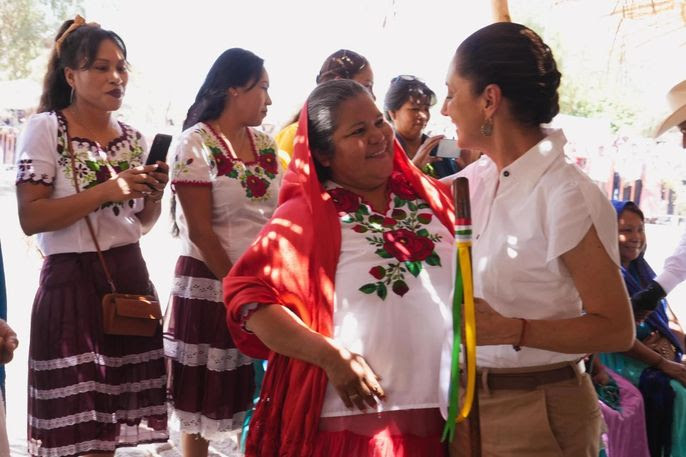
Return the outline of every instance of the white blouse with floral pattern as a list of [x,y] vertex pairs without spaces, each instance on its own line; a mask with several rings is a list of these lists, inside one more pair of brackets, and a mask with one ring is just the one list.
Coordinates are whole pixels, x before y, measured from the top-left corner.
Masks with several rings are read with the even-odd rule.
[[[268,135],[255,129],[248,129],[256,159],[252,162],[244,162],[233,157],[224,139],[207,124],[201,122],[184,131],[172,147],[171,179],[173,188],[179,185],[190,185],[209,186],[212,190],[212,226],[233,264],[255,239],[276,208],[282,175],[276,156],[277,147],[273,139]],[[181,254],[204,261],[202,254],[189,238],[187,220],[182,208],[178,204],[176,219],[182,243]]]
[[[72,163],[67,145],[67,120],[61,112],[46,112],[31,116],[19,139],[17,147],[17,184],[28,183],[53,187],[52,200],[75,194]],[[80,189],[85,190],[108,180],[115,174],[123,170],[141,165],[147,154],[147,146],[141,133],[120,121],[121,135],[104,147],[89,139],[76,137],[71,139],[76,161],[76,171]],[[89,215],[102,250],[137,242],[142,234],[140,220],[134,215],[143,209],[143,199],[134,199],[119,203],[107,202]],[[38,246],[44,255],[72,252],[92,252],[96,250],[84,219],[65,228],[37,235]]]
[[[342,230],[341,251],[335,278],[334,313],[334,339],[348,350],[362,355],[376,373],[382,377],[381,383],[387,399],[379,404],[378,411],[395,411],[439,407],[438,378],[442,343],[450,334],[452,326],[451,301],[453,286],[454,256],[453,235],[435,216],[428,204],[417,195],[400,173],[394,173],[389,180],[389,206],[385,212],[377,212],[357,195],[330,182],[326,186],[338,210]],[[359,410],[347,408],[329,383],[320,417],[334,417],[360,414]]]

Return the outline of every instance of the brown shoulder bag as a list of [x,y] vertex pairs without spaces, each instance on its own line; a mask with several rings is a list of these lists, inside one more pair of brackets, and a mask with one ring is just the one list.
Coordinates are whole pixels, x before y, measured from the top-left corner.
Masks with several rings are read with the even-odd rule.
[[[118,293],[112,277],[103,256],[88,214],[85,218],[91,236],[95,245],[99,259],[112,292],[107,294],[102,298],[102,309],[103,329],[105,334],[112,335],[145,336],[149,337],[154,335],[159,325],[162,315],[159,302],[154,296],[148,295]],[[73,179],[76,191],[80,192],[77,175],[75,155],[71,141],[67,133],[68,150],[71,157]]]

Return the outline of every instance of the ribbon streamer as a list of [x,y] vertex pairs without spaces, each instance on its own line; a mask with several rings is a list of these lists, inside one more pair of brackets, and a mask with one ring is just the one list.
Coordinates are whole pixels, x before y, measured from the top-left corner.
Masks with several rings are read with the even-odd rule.
[[[453,187],[456,198],[456,220],[455,235],[457,264],[453,300],[453,346],[451,358],[451,371],[447,422],[443,432],[442,440],[453,440],[457,423],[467,419],[470,414],[478,414],[478,403],[475,398],[476,386],[476,332],[475,311],[471,262],[471,243],[472,233],[469,207],[468,184],[464,178],[459,178]],[[460,375],[460,354],[462,342],[463,315],[464,317],[464,330],[466,390],[461,408],[459,407]],[[473,443],[471,447],[479,456],[480,452],[480,437],[477,417],[475,421],[470,421],[477,430],[471,430]]]

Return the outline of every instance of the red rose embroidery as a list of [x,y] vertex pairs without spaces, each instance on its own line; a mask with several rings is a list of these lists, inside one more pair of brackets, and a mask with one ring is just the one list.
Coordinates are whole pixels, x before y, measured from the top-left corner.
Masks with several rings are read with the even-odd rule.
[[396,280],[392,285],[392,291],[396,294],[402,297],[403,296],[409,291],[409,288],[406,283],[402,280]]
[[246,178],[246,186],[251,193],[252,193],[252,197],[257,198],[262,197],[266,193],[267,187],[265,181],[256,176],[252,175]]
[[404,200],[413,200],[417,198],[417,195],[415,191],[412,187],[410,183],[404,175],[398,172],[394,172],[391,176],[389,181],[391,190],[395,195]]
[[369,272],[372,276],[378,280],[382,279],[385,276],[386,272],[384,268],[380,266],[373,266],[369,271]]
[[385,217],[383,220],[382,225],[385,227],[391,227],[397,224],[397,221],[394,219],[389,217]]
[[383,233],[384,242],[383,247],[385,251],[400,261],[420,261],[426,259],[434,251],[434,243],[428,238],[420,236],[409,230],[405,229],[399,229]]
[[332,198],[336,208],[339,213],[342,212],[346,213],[353,212],[357,210],[360,204],[360,198],[355,194],[342,188],[329,189],[328,192]]
[[276,174],[278,170],[278,166],[275,154],[271,153],[264,153],[259,156],[258,161],[260,166],[268,173],[272,174]]
[[225,158],[217,158],[216,160],[217,168],[217,172],[219,176],[228,175],[233,169],[233,163],[232,161]]
[[417,215],[417,219],[420,223],[424,224],[428,224],[431,222],[433,215],[432,213],[422,213]]

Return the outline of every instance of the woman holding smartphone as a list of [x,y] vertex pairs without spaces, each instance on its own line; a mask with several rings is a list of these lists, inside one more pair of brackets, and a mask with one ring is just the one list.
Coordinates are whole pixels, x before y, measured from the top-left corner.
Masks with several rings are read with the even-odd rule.
[[184,122],[184,131],[172,149],[172,182],[180,207],[175,218],[183,248],[176,266],[171,302],[166,319],[165,352],[172,362],[169,389],[174,412],[181,425],[183,454],[187,457],[207,456],[209,440],[220,441],[229,437],[230,432],[242,426],[245,413],[251,408],[255,386],[252,359],[238,351],[227,329],[221,282],[240,255],[247,249],[275,209],[282,176],[278,165],[274,140],[254,127],[261,125],[271,101],[268,93],[269,79],[261,58],[246,50],[235,48],[223,52],[212,66]]
[[[29,356],[28,443],[31,456],[113,455],[117,447],[168,440],[164,364],[161,325],[152,337],[107,335],[103,329],[102,296],[111,291],[97,251],[102,250],[103,259],[119,292],[153,296],[154,292],[138,242],[142,234],[150,230],[160,214],[160,202],[167,179],[167,164],[142,165],[147,147],[140,132],[116,119],[114,112],[120,108],[128,81],[127,49],[118,35],[77,17],[64,23],[58,32],[46,75],[38,113],[30,118],[19,142],[16,186],[20,224],[27,235],[37,234],[37,244],[45,258],[32,311]],[[90,233],[85,217],[92,223],[94,235]]]

